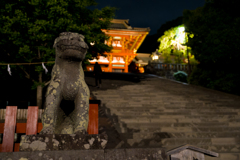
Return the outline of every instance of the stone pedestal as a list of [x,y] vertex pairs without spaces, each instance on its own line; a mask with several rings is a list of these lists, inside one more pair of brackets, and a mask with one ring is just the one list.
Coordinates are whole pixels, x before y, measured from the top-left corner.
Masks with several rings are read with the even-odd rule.
[[78,150],[99,149],[104,149],[107,143],[108,139],[108,138],[106,134],[92,135],[86,135],[70,134],[72,135],[66,134],[43,134],[41,135],[23,135],[21,138],[20,147],[19,151],[50,151],[71,150]]

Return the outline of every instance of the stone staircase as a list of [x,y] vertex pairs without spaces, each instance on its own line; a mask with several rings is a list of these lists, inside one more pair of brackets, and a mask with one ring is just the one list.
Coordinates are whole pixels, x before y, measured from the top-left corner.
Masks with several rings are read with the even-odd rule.
[[[101,99],[100,114],[104,114],[108,117],[118,133],[122,141],[114,148],[133,148],[156,147],[165,147],[167,151],[185,144],[189,144],[219,153],[221,155],[217,158],[209,157],[205,157],[206,160],[240,160],[240,97],[196,86],[178,83],[165,79],[156,78],[148,78],[134,85],[123,86],[117,89],[101,90],[91,92],[99,101]],[[100,124],[101,127],[101,119]]]

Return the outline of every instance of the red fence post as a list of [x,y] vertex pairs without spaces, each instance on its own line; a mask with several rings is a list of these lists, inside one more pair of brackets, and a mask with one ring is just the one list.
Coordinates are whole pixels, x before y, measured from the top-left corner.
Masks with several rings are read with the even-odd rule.
[[88,134],[98,134],[98,104],[89,104],[89,119],[88,130]]
[[38,106],[29,106],[28,109],[27,118],[26,131],[26,135],[36,135],[38,130],[37,131],[38,125]]
[[3,139],[2,148],[2,152],[13,152],[14,142],[14,137],[16,125],[17,106],[7,106],[6,109],[6,113],[4,127]]

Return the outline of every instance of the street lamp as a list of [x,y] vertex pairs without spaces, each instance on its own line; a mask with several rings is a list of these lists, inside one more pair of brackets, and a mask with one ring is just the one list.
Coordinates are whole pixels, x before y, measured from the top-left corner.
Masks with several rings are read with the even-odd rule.
[[156,49],[156,51],[152,53],[152,60],[158,60],[160,55],[162,54],[158,52],[158,49]]
[[156,59],[157,61],[158,57],[157,54],[156,56],[155,54],[152,58],[154,61]]

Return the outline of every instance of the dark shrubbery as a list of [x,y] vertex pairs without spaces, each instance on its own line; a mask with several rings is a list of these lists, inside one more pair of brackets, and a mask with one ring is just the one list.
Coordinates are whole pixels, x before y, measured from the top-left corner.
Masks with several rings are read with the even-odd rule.
[[231,70],[219,70],[221,69],[210,70],[198,67],[197,67],[195,68],[194,68],[191,74],[188,79],[188,81],[190,84],[199,85],[204,87],[221,91],[237,95],[240,95],[240,74],[236,72],[234,74],[233,70],[231,73]]
[[179,71],[173,74],[176,80],[179,81],[186,83],[187,83],[187,73],[186,73],[182,71]]
[[239,46],[240,42],[240,32],[239,28],[240,24],[240,12],[236,12],[236,8],[238,7],[239,0],[206,0],[205,5],[194,10],[185,10],[183,13],[183,22],[185,26],[185,30],[189,33],[188,35],[194,34],[192,37],[188,36],[188,41],[186,45],[191,47],[191,54],[193,54],[196,60],[200,62],[200,63],[192,72],[188,79],[189,83],[233,94],[240,95],[240,74],[239,70],[240,48]]

